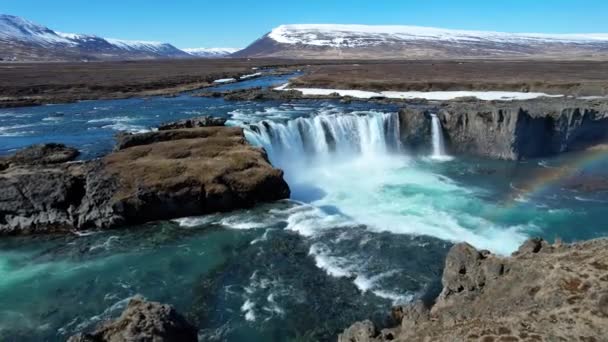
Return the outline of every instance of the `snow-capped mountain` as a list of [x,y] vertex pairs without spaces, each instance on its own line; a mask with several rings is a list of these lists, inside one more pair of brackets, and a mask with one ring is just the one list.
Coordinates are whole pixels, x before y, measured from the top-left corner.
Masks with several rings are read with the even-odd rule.
[[232,54],[240,50],[239,48],[187,48],[182,50],[188,53],[193,56],[201,58],[216,58],[227,57]]
[[102,38],[94,35],[76,34],[58,32],[20,17],[8,15],[0,15],[0,60],[54,60],[96,60],[129,59],[178,58],[192,57],[187,53],[178,49],[170,44],[157,42],[135,41]]
[[281,25],[246,48],[233,55],[240,57],[277,57],[300,58],[456,58],[481,57],[587,57],[608,55],[608,34],[560,34],[512,33],[481,31],[453,30],[437,28],[412,26],[383,26],[316,24]]

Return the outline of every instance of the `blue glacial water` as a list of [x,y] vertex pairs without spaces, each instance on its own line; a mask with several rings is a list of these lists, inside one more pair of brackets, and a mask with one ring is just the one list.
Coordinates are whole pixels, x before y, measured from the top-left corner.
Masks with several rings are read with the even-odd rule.
[[[453,242],[462,241],[506,255],[530,235],[574,241],[608,235],[608,227],[604,222],[608,193],[575,185],[576,181],[606,179],[607,162],[583,164],[584,154],[567,154],[551,159],[510,162],[461,157],[434,159],[429,145],[429,156],[413,156],[398,143],[397,107],[354,102],[346,105],[337,101],[235,102],[186,95],[177,97],[82,102],[71,104],[0,110],[0,153],[4,154],[36,142],[62,142],[82,149],[82,159],[98,157],[112,149],[115,134],[122,131],[136,132],[150,130],[161,122],[209,114],[229,119],[228,124],[242,126],[249,142],[266,148],[273,164],[284,169],[293,194],[291,199],[231,213],[187,218],[83,235],[2,238],[0,242],[0,341],[61,341],[73,333],[94,328],[100,321],[117,316],[131,296],[140,293],[149,299],[172,304],[200,328],[201,341],[334,341],[337,333],[354,321],[369,318],[386,325],[389,307],[436,292],[445,254]],[[220,87],[269,86],[285,82],[285,78],[269,77]],[[575,166],[575,172],[562,171]]]

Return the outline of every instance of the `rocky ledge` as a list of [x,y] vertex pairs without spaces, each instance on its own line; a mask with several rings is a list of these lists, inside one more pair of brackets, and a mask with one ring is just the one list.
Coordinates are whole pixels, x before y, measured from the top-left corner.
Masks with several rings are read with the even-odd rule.
[[431,114],[436,114],[441,123],[448,150],[454,154],[471,154],[486,157],[515,160],[550,156],[563,152],[581,150],[608,141],[608,102],[596,100],[554,99],[536,99],[524,101],[447,101],[436,107],[409,107],[400,111],[401,135],[404,145],[413,150],[429,149],[431,139]]
[[150,341],[159,342],[179,341],[182,342],[194,342],[198,341],[197,333],[198,329],[192,325],[172,307],[168,305],[155,302],[149,302],[140,296],[136,296],[129,302],[127,307],[119,318],[114,321],[107,322],[103,324],[91,333],[84,333],[78,334],[69,338],[67,342],[146,342]]
[[34,146],[0,160],[0,230],[0,235],[22,234],[109,228],[158,220],[250,207],[257,203],[287,198],[291,193],[281,170],[272,167],[264,150],[247,144],[241,127],[200,127],[184,129],[171,129],[140,134],[119,136],[115,151],[100,159],[81,162],[70,161],[76,156],[75,150],[58,144]]
[[465,243],[455,244],[447,255],[442,280],[443,290],[430,307],[421,302],[393,309],[392,314],[395,319],[401,322],[399,326],[380,331],[369,321],[359,322],[348,328],[338,338],[338,342],[389,341],[563,341],[605,341],[608,334],[608,238],[572,244],[550,244],[540,239],[531,239],[525,243],[510,257],[496,256],[487,251],[479,251]]

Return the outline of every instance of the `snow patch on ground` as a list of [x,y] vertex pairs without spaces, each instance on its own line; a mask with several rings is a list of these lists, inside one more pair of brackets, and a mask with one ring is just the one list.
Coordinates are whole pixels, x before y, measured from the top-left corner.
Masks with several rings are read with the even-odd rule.
[[416,99],[418,98],[430,100],[450,100],[465,97],[474,97],[478,99],[487,101],[494,100],[526,100],[541,97],[563,97],[563,95],[550,95],[545,93],[529,92],[486,91],[434,91],[430,92],[408,91],[401,92],[397,91],[389,91],[377,92],[358,90],[332,89],[310,88],[287,88],[287,84],[273,89],[282,91],[291,90],[296,90],[301,92],[305,95],[318,95],[325,96],[337,93],[341,96],[349,96],[357,98],[369,99],[375,97],[401,99]]
[[261,72],[257,72],[255,73],[241,76],[240,79],[240,80],[244,80],[247,79],[261,76],[262,74]]
[[234,82],[237,80],[234,78],[225,78],[223,79],[219,79],[212,82],[214,83],[227,83]]

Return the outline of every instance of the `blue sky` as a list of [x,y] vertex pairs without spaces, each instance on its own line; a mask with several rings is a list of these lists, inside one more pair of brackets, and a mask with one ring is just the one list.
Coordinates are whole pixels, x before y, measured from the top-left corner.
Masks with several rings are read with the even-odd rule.
[[22,16],[56,30],[67,32],[95,34],[110,38],[149,40],[169,42],[181,48],[190,47],[243,47],[280,24],[297,23],[390,24],[422,25],[449,28],[506,31],[510,32],[585,33],[608,32],[608,0],[526,0],[499,1],[485,0],[468,1],[446,0],[374,0],[351,0],[347,1],[315,0],[267,0],[263,1],[233,0],[196,1],[172,0],[0,0],[0,13]]

